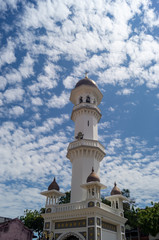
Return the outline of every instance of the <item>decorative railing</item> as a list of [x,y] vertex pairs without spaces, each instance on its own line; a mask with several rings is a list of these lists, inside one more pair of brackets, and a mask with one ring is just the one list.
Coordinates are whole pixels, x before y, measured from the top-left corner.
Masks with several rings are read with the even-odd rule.
[[[54,205],[50,208],[52,208],[52,213],[57,213],[70,211],[80,209],[84,209],[88,208],[88,201],[89,203],[88,199],[87,201],[78,202],[74,203],[60,204]],[[95,201],[95,205],[108,212],[115,214],[119,216],[122,216],[123,212],[123,210],[121,209],[115,209],[101,202],[100,201],[100,206],[97,205],[97,202],[99,205],[99,201]]]
[[71,203],[63,204],[55,205],[53,208],[53,212],[59,212],[70,211],[79,209],[83,209],[87,207],[87,203],[85,200],[84,202],[76,203]]
[[104,153],[105,151],[105,149],[103,145],[97,141],[96,140],[82,139],[80,140],[78,140],[73,142],[69,144],[68,149],[69,150],[73,149],[80,146],[87,146],[100,148]]

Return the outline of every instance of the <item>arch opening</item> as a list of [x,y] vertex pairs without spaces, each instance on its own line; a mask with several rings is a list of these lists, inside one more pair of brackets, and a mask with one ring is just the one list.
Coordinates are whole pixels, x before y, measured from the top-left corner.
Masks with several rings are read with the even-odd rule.
[[78,240],[80,239],[75,236],[72,235],[67,237],[63,240]]

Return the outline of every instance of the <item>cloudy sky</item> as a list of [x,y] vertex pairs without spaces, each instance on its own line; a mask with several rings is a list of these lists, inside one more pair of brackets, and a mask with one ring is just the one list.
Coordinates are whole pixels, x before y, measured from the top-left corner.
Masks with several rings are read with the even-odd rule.
[[103,94],[102,102],[99,106],[102,112],[102,118],[99,124],[99,140],[105,146],[107,154],[101,164],[101,182],[107,186],[107,190],[102,194],[109,195],[115,180],[121,189],[128,188],[139,207],[149,205],[151,201],[158,201],[159,197],[158,185],[159,181],[159,50],[159,0],[153,0],[66,0],[4,0],[0,0],[0,121],[0,216],[14,217],[22,215],[25,209],[39,209],[45,205],[45,198],[38,193],[47,189],[55,175],[62,192],[70,190],[71,176],[71,165],[66,156],[68,143],[73,141],[74,125],[70,118],[73,105],[69,101],[70,92],[77,82],[84,77],[85,70],[89,72],[88,76],[95,81]]

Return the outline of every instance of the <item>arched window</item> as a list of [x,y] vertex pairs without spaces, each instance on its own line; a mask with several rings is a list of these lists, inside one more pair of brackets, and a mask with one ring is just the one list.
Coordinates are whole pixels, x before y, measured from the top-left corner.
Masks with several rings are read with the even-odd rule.
[[88,95],[86,98],[86,102],[89,103],[90,103],[90,97]]
[[92,196],[94,196],[94,188],[92,188]]
[[118,202],[116,200],[116,209],[118,209]]
[[82,103],[83,101],[83,97],[81,96],[79,100],[79,103]]

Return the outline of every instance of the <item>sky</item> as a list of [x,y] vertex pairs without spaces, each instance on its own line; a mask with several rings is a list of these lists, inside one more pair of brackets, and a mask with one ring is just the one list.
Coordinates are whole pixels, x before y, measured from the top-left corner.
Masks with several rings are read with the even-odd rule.
[[99,106],[103,115],[98,125],[99,140],[106,149],[106,155],[100,165],[100,178],[102,183],[108,187],[102,193],[104,197],[109,195],[115,181],[120,189],[129,189],[131,197],[134,198],[138,207],[144,207],[152,201],[157,202],[159,198],[159,84],[159,0],[81,0],[44,0],[0,0],[0,216],[15,217],[23,215],[25,209],[39,209],[45,206],[45,197],[40,195],[40,191],[45,191],[55,176],[62,192],[69,191],[71,187],[71,163],[66,157],[68,143],[74,140],[74,124],[70,118],[73,106],[69,99],[71,90],[80,79],[84,78],[86,70],[88,73],[88,77],[96,82],[104,98]]

